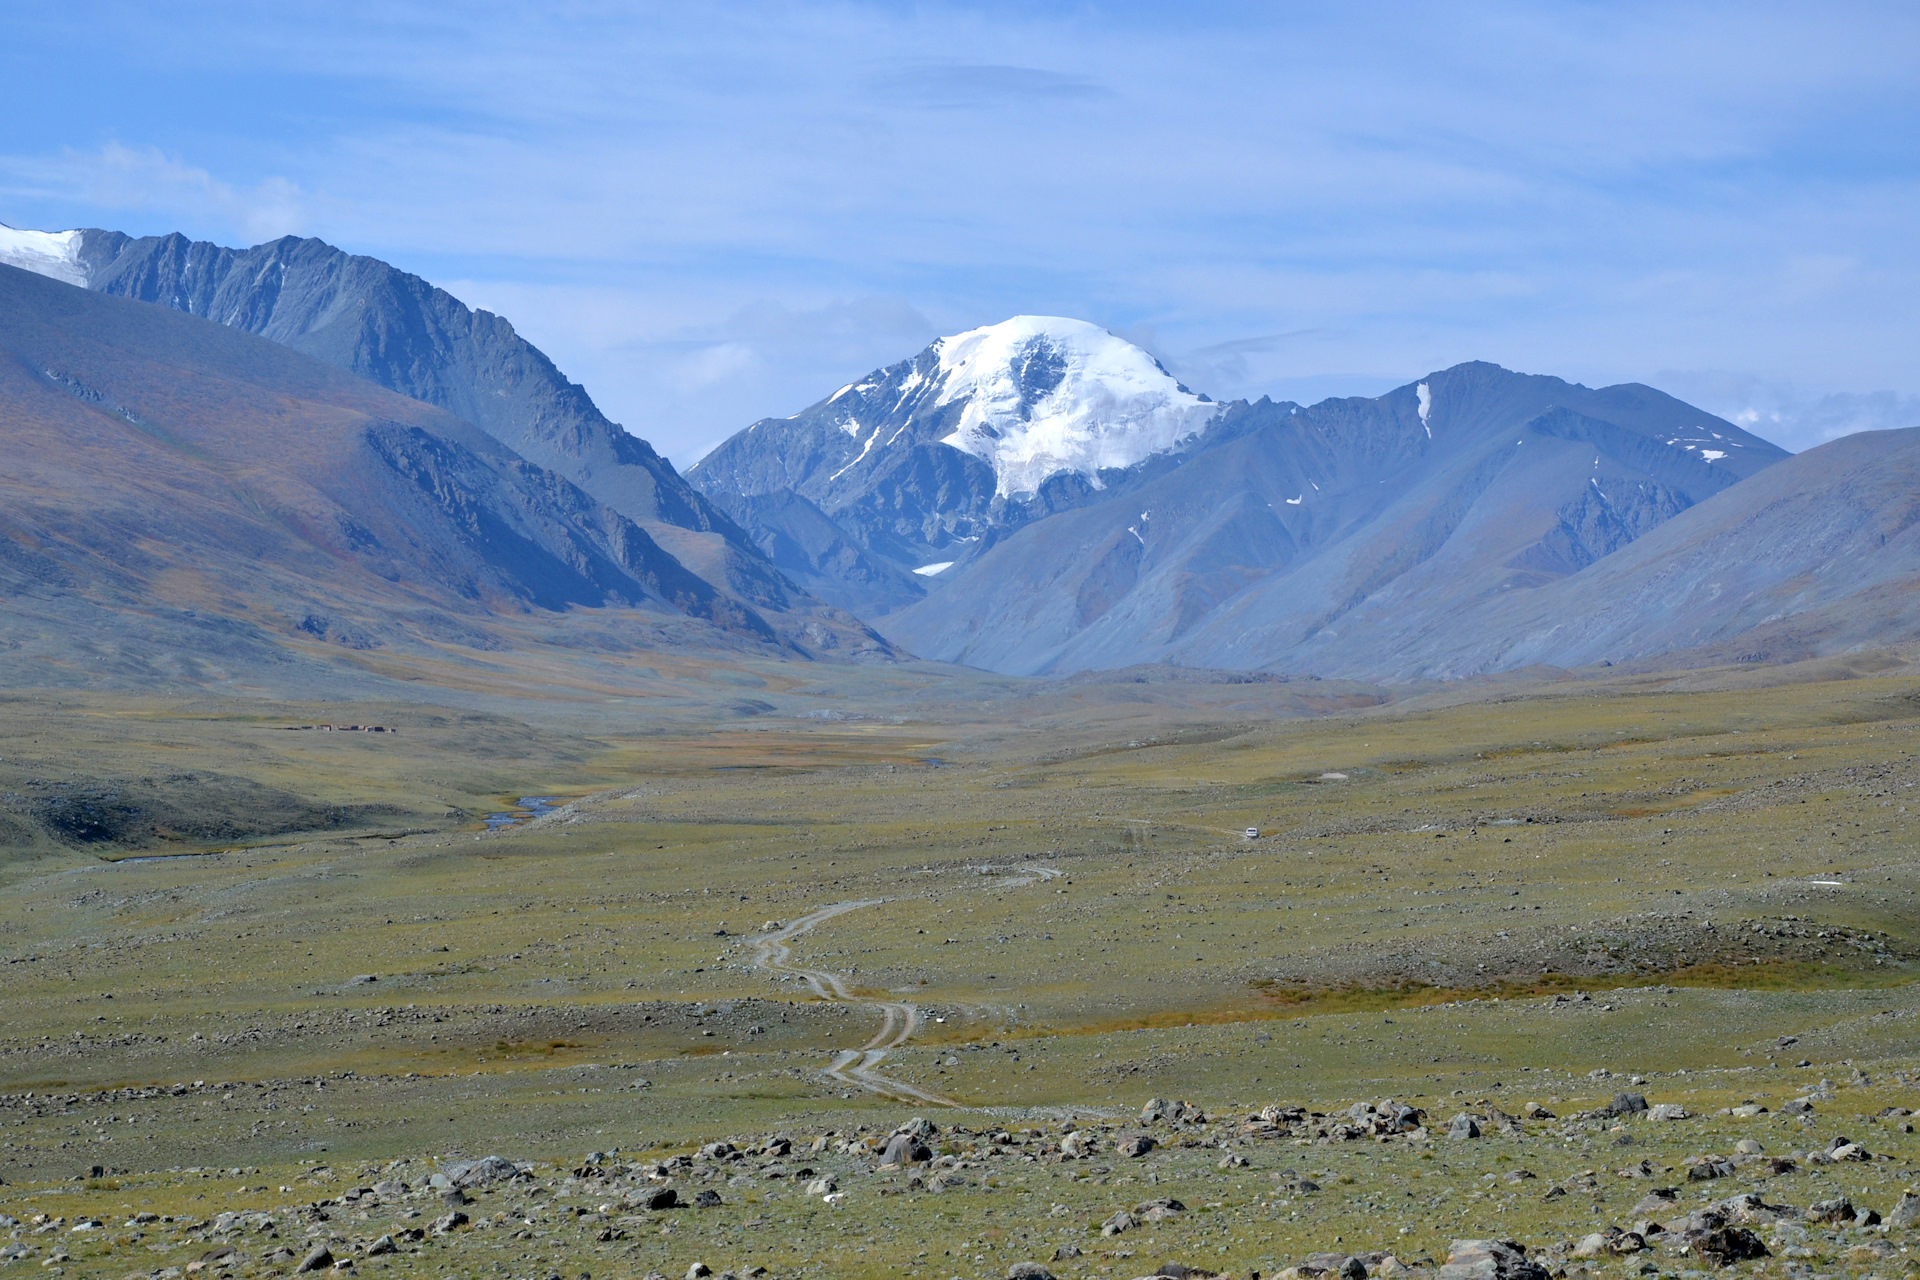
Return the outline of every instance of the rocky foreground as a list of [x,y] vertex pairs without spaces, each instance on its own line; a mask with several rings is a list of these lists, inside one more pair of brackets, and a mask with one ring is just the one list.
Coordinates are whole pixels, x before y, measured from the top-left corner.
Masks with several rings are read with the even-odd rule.
[[[411,1157],[350,1169],[312,1163],[266,1176],[257,1168],[185,1169],[140,1176],[99,1167],[70,1184],[0,1188],[0,1268],[54,1275],[146,1277],[348,1274],[527,1277],[860,1275],[995,1276],[1279,1276],[1287,1280],[1415,1275],[1441,1280],[1540,1280],[1619,1274],[1898,1275],[1920,1270],[1920,1194],[1906,1187],[1914,1147],[1909,1109],[1884,1099],[1913,1091],[1906,1076],[1877,1086],[1862,1073],[1843,1086],[1823,1080],[1780,1102],[1717,1097],[1655,1102],[1633,1087],[1589,1108],[1376,1099],[1333,1108],[1284,1103],[1222,1116],[1185,1102],[1154,1098],[1134,1118],[1054,1117],[998,1127],[913,1117],[895,1126],[734,1136],[677,1152],[592,1151],[575,1162]],[[0,1111],[81,1103],[81,1098],[11,1097]]]

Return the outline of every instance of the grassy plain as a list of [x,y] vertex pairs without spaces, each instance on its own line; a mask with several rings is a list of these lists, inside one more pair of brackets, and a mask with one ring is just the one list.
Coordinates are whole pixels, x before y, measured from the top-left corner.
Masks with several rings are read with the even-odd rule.
[[[279,1237],[333,1239],[341,1256],[438,1201],[350,1207],[338,1192],[393,1175],[418,1188],[437,1158],[494,1153],[542,1165],[542,1197],[521,1184],[480,1197],[483,1224],[358,1264],[397,1275],[683,1274],[691,1263],[826,1275],[991,1275],[1073,1244],[1057,1275],[1139,1275],[1166,1261],[1266,1274],[1317,1249],[1443,1259],[1452,1236],[1502,1235],[1539,1247],[1618,1223],[1648,1185],[1679,1185],[1687,1205],[1758,1185],[1751,1169],[1691,1191],[1683,1166],[1749,1135],[1781,1155],[1845,1133],[1892,1160],[1800,1170],[1760,1187],[1797,1205],[1842,1193],[1887,1212],[1920,1147],[1882,1108],[1916,1106],[1920,861],[1913,838],[1920,680],[1827,669],[1614,677],[1381,693],[1351,687],[966,684],[882,672],[807,683],[775,671],[726,675],[760,704],[721,716],[692,692],[621,706],[584,693],[561,711],[146,702],[22,694],[0,730],[0,777],[192,778],[218,777],[259,803],[357,810],[334,831],[245,838],[159,829],[102,850],[29,831],[0,874],[0,1212],[101,1219],[98,1233],[16,1231],[44,1263],[59,1239],[69,1274],[150,1274],[220,1243],[203,1224],[221,1210],[277,1209]],[[635,1218],[595,1179],[566,1178],[591,1150],[650,1160],[722,1138],[882,1136],[913,1113],[939,1124],[964,1184],[936,1195],[831,1146],[807,1163],[837,1176],[846,1199],[829,1205],[791,1179],[727,1167],[719,1207]],[[1240,1136],[1237,1122],[1270,1102],[1335,1110],[1390,1095],[1429,1111],[1432,1141],[1296,1143]],[[1150,1096],[1186,1098],[1227,1123],[1168,1133],[1150,1155],[1061,1162],[1044,1149],[1075,1125],[1119,1136]],[[927,1020],[874,1071],[961,1104],[910,1107],[824,1069],[879,1029],[878,1000],[913,1004]],[[838,902],[863,902],[793,941],[794,963],[840,975],[856,999],[836,1002],[754,962],[762,926]],[[1818,1229],[1797,1266],[1901,1272],[1904,1235]],[[1638,1075],[1649,1101],[1685,1104],[1691,1121],[1573,1121]],[[1556,1112],[1512,1134],[1453,1143],[1436,1136],[1456,1111]],[[1096,1230],[1113,1211],[1171,1194],[1189,1211],[1115,1237]],[[572,801],[536,822],[485,832],[478,818],[524,794]],[[1783,1116],[1778,1104],[1824,1078],[1833,1084],[1808,1120]],[[312,721],[388,723],[394,736],[286,731]],[[290,1272],[249,1236],[228,1269]],[[1771,1108],[1757,1119],[1714,1114],[1750,1100]],[[142,1208],[180,1222],[121,1229]]]

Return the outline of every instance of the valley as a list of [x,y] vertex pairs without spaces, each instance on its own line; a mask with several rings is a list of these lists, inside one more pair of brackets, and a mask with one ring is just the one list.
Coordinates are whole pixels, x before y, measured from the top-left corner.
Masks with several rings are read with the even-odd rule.
[[[1887,662],[1413,687],[1373,705],[1286,707],[1300,686],[1167,683],[1028,686],[880,672],[833,690],[834,721],[807,715],[803,685],[745,723],[690,707],[647,721],[601,705],[446,718],[390,702],[351,709],[394,735],[289,733],[311,706],[17,701],[0,768],[114,715],[133,758],[165,747],[174,770],[253,778],[308,798],[433,793],[459,812],[234,846],[173,840],[164,850],[56,847],[5,863],[0,976],[0,1200],[33,1264],[107,1276],[194,1261],[241,1274],[290,1272],[318,1246],[372,1274],[660,1274],[999,1275],[1029,1260],[1059,1275],[1134,1276],[1162,1265],[1266,1276],[1329,1252],[1383,1272],[1443,1265],[1458,1238],[1514,1239],[1559,1273],[1713,1268],[1648,1236],[1645,1252],[1574,1254],[1592,1232],[1679,1217],[1747,1190],[1792,1212],[1741,1210],[1780,1267],[1900,1270],[1907,1230],[1812,1221],[1805,1207],[1839,1198],[1891,1215],[1920,1152],[1900,1111],[1916,1101],[1914,789],[1920,682]],[[1349,1109],[1390,1098],[1426,1113],[1415,1130],[1353,1128]],[[456,1210],[431,1175],[495,1154],[521,1171],[470,1178]],[[931,1163],[882,1167],[887,1137],[917,1115]],[[480,815],[523,794],[562,800],[531,822],[487,831]],[[1599,1114],[1625,1091],[1690,1118]],[[1813,1160],[1839,1134],[1874,1158]],[[1149,1099],[1179,1099],[1196,1113],[1141,1120]],[[1655,1186],[1680,1188],[1671,1210],[1634,1209]],[[1485,1136],[1447,1137],[1464,1113]],[[1709,1155],[1729,1172],[1689,1180]]]

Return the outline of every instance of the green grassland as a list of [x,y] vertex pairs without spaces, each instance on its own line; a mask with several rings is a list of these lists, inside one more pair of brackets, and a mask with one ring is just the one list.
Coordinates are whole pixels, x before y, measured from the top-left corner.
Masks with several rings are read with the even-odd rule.
[[[1450,1238],[1498,1235],[1541,1247],[1617,1223],[1650,1185],[1679,1185],[1686,1206],[1749,1189],[1797,1205],[1842,1194],[1889,1211],[1920,1147],[1885,1108],[1920,1105],[1916,815],[1920,679],[1874,675],[1862,667],[1541,680],[1382,693],[1356,687],[944,684],[923,672],[808,676],[742,667],[721,679],[766,707],[715,713],[712,672],[667,673],[639,708],[584,680],[563,707],[313,706],[18,694],[0,724],[0,778],[15,797],[98,780],[232,823],[195,829],[149,802],[118,839],[88,842],[17,815],[0,898],[0,1213],[102,1220],[98,1233],[16,1231],[42,1266],[57,1235],[68,1275],[152,1274],[218,1243],[192,1225],[225,1210],[275,1210],[282,1238],[335,1238],[340,1256],[439,1201],[349,1206],[338,1193],[394,1176],[417,1188],[438,1159],[495,1153],[538,1165],[537,1178],[477,1196],[476,1225],[357,1264],[397,1275],[681,1275],[693,1261],[778,1274],[988,1276],[1075,1244],[1056,1275],[1140,1275],[1166,1261],[1266,1275],[1318,1249],[1444,1260]],[[652,1160],[724,1138],[883,1136],[914,1113],[933,1120],[963,1182],[937,1194],[831,1146],[809,1160],[847,1195],[830,1206],[790,1179],[731,1165],[717,1207],[635,1217],[577,1167],[590,1150]],[[1389,1095],[1428,1110],[1431,1141],[1307,1143],[1241,1136],[1238,1122],[1269,1103],[1334,1111]],[[1143,1156],[1061,1161],[1046,1148],[1074,1126],[1119,1137],[1148,1097],[1187,1098],[1214,1118]],[[1815,1149],[1840,1132],[1889,1159],[1687,1184],[1684,1166],[1752,1136],[1772,1155]],[[1821,1227],[1765,1266],[1901,1274],[1905,1234]],[[913,1004],[927,1020],[873,1072],[959,1105],[908,1104],[825,1069],[880,1030],[879,1000]],[[792,940],[794,964],[840,975],[845,1002],[755,962],[765,925],[845,902],[863,902]],[[1535,1104],[1557,1116],[1469,1142],[1437,1136],[1456,1111]],[[1692,1120],[1574,1121],[1638,1075],[1648,1100],[1684,1104]],[[1154,1196],[1177,1196],[1188,1212],[1107,1238],[1101,1220]],[[487,832],[479,818],[527,794],[569,801],[537,822]],[[1617,1275],[1705,1265],[1656,1253],[1573,1265]],[[291,1272],[253,1237],[221,1270]],[[1833,1085],[1808,1119],[1783,1116],[1778,1104],[1825,1078]],[[391,736],[287,730],[312,722],[387,724]],[[1753,1119],[1715,1113],[1750,1101],[1770,1108]],[[180,1221],[121,1228],[143,1210]],[[298,1207],[333,1198],[325,1225]]]

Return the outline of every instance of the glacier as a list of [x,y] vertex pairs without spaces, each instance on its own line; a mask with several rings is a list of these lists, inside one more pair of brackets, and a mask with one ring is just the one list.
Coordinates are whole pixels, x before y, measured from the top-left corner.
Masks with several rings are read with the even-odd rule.
[[18,229],[0,222],[0,262],[81,287],[88,286],[87,274],[78,257],[82,235],[78,230],[52,232]]
[[998,497],[1033,495],[1049,477],[1069,471],[1089,477],[1097,488],[1102,469],[1129,467],[1152,455],[1169,450],[1204,427],[1220,411],[1217,404],[1184,388],[1146,351],[1091,323],[1063,317],[1019,316],[939,340],[936,405],[960,403],[963,407],[957,427],[940,441],[987,462],[995,474]]

